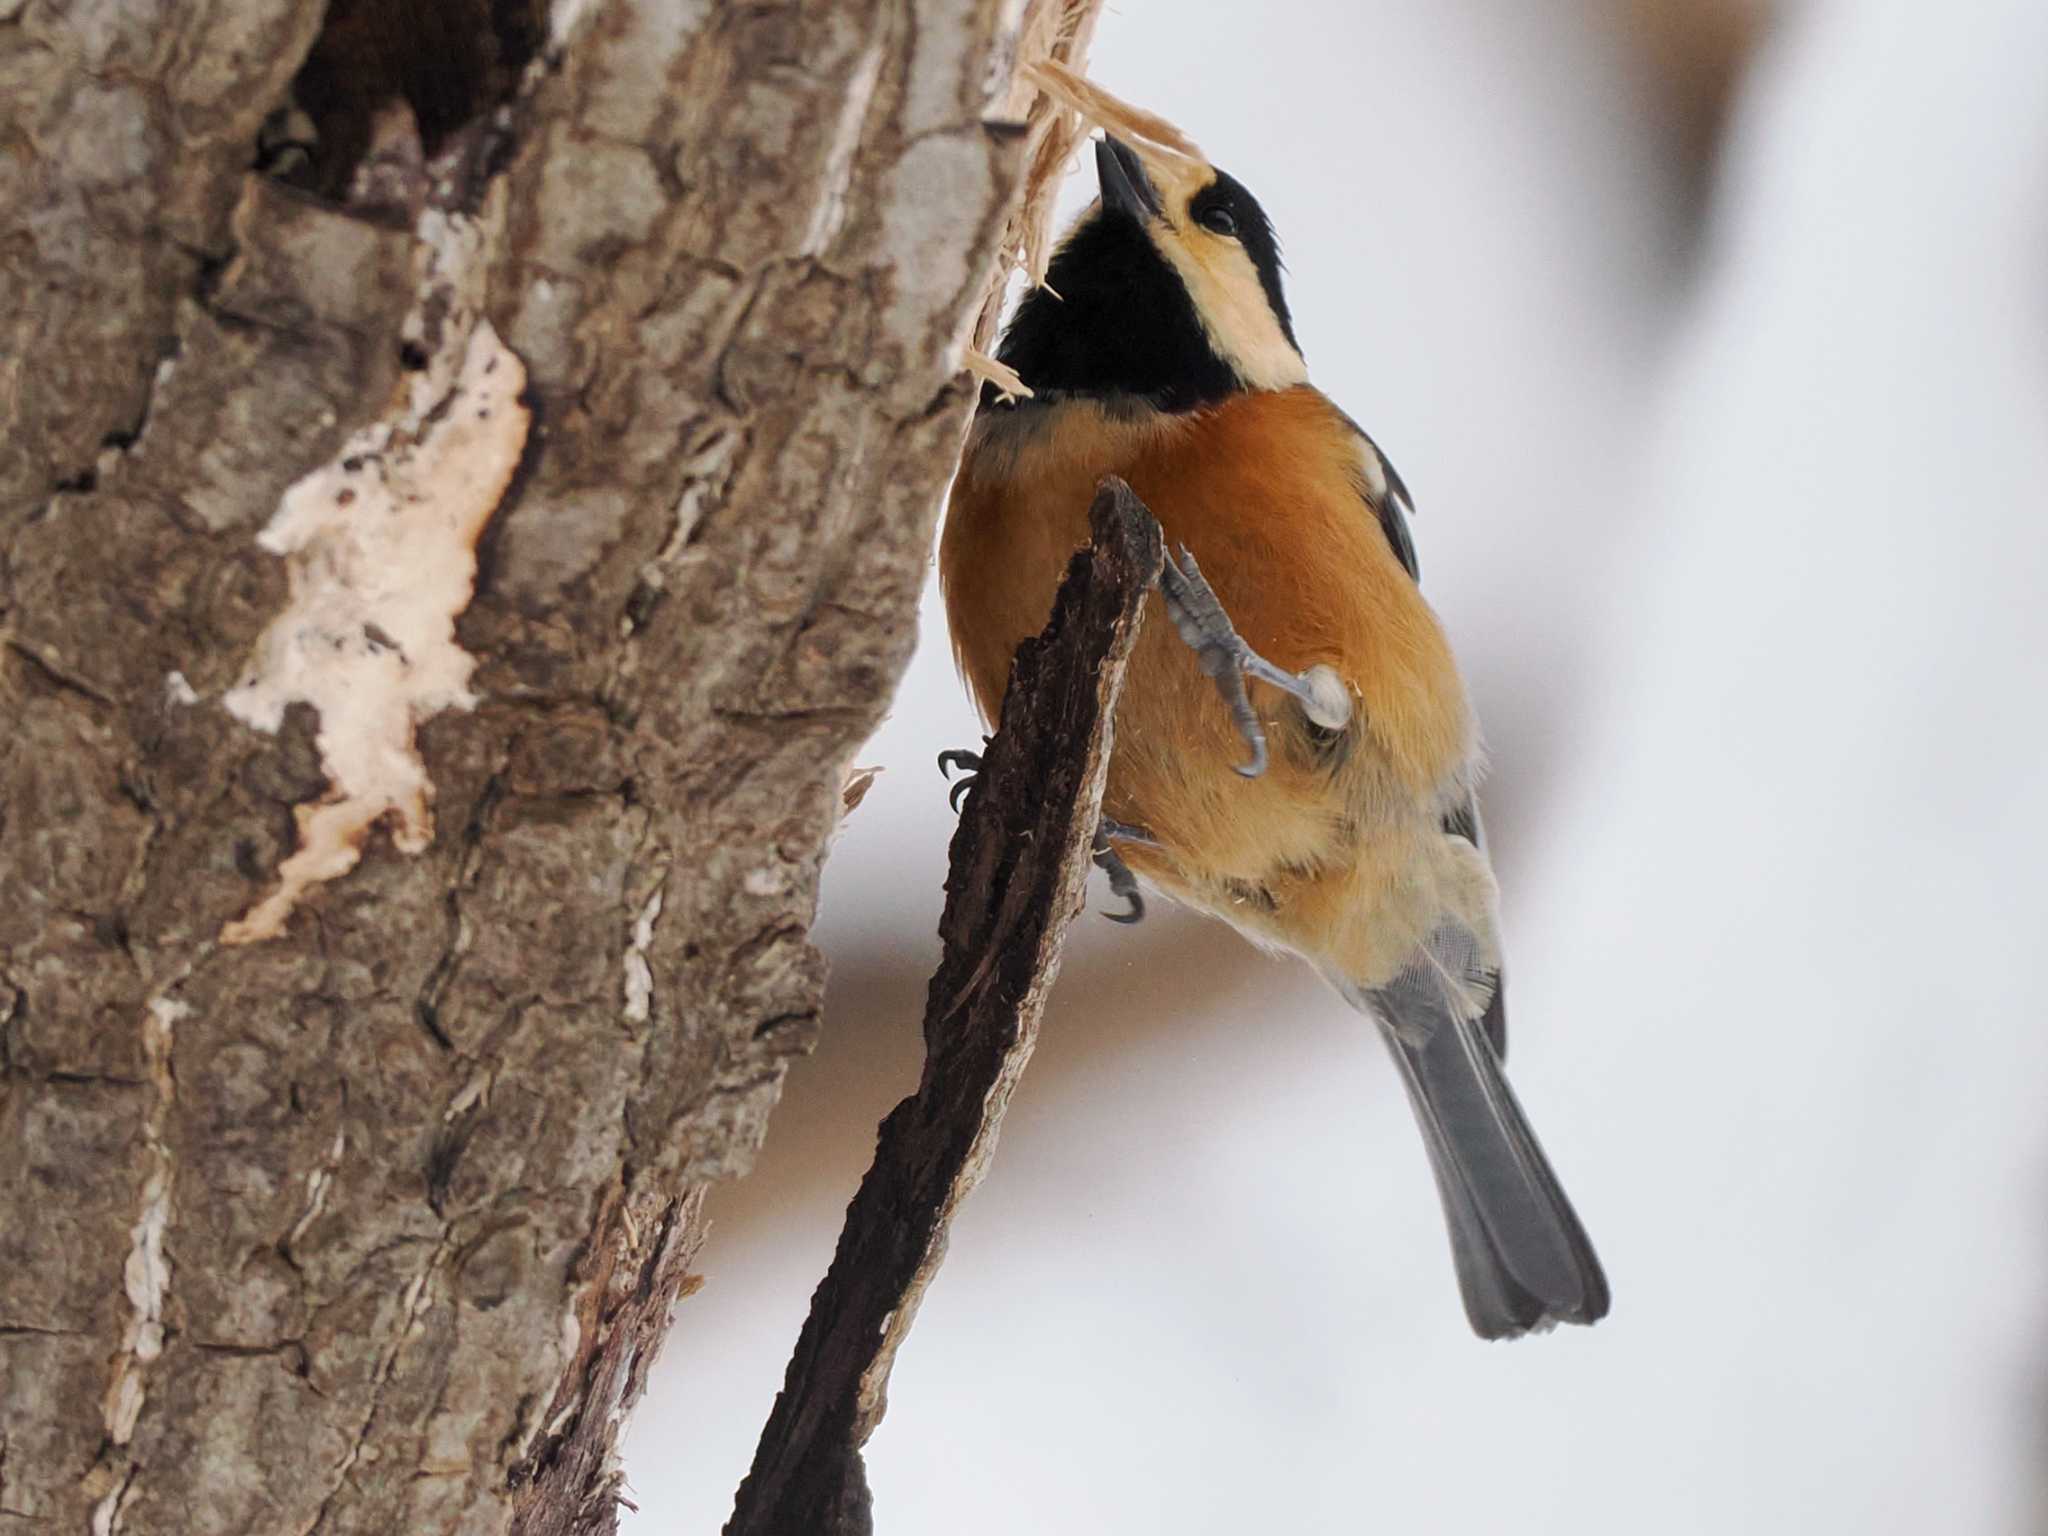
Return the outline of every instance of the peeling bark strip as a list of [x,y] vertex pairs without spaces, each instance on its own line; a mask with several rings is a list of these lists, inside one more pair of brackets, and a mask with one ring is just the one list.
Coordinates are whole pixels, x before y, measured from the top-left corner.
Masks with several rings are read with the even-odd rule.
[[[1071,58],[1081,0],[802,0],[773,6],[633,0],[233,0],[170,6],[0,1],[0,1012],[0,1512],[25,1528],[141,1534],[602,1533],[614,1526],[617,1433],[687,1281],[703,1184],[747,1170],[788,1061],[816,1034],[823,966],[806,937],[847,767],[903,672],[938,509],[973,405],[959,362],[1009,248],[1031,144],[1004,121],[1053,110],[1013,80],[1022,36]],[[267,943],[218,942],[246,914]]]
[[882,1122],[874,1162],[851,1204],[833,1262],[819,1287],[726,1536],[865,1536],[873,1529],[861,1448],[883,1416],[889,1368],[943,1255],[952,1217],[987,1169],[1007,1102],[1030,1056],[1068,925],[1081,905],[1110,749],[1113,712],[1146,597],[1160,570],[1163,546],[1157,525],[1126,484],[1109,479],[1091,507],[1092,548],[1074,558],[1046,631],[1019,651],[994,737],[952,843],[941,963],[930,984],[924,1026],[927,1053],[919,1088]]

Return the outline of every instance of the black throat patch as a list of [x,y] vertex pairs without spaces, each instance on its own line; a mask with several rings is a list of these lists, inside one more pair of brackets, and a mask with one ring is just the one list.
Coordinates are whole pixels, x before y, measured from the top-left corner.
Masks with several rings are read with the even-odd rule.
[[[1186,286],[1133,218],[1113,212],[1097,212],[1068,238],[1050,263],[1046,287],[1027,294],[1007,329],[998,355],[1037,393],[1139,396],[1165,411],[1181,412],[1214,403],[1245,389],[1245,382],[1212,350]],[[998,397],[991,385],[983,389],[984,408]]]

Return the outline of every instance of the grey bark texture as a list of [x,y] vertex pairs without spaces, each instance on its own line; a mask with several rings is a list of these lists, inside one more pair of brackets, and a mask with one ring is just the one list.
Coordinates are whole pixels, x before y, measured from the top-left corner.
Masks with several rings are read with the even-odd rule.
[[[436,102],[349,100],[347,68],[320,81],[321,185],[252,174],[262,130],[311,56],[367,8],[286,0],[0,0],[0,1532],[556,1532],[612,1528],[617,1428],[686,1284],[702,1186],[745,1170],[790,1057],[817,1031],[822,969],[806,935],[847,756],[873,727],[908,656],[933,523],[974,395],[956,369],[1014,211],[1025,142],[984,122],[1011,68],[1001,0],[820,0],[771,6],[647,0],[421,6],[481,52]],[[225,708],[302,573],[257,541],[289,487],[337,458],[423,382],[443,391],[365,472],[388,476],[466,400],[438,371],[466,337],[496,335],[526,369],[524,455],[477,551],[476,593],[455,623],[475,704],[416,714],[433,824],[416,855],[379,827],[352,869],[310,889],[273,939],[224,945],[221,935],[275,887],[307,806],[334,797],[332,722],[299,703],[267,734]],[[375,660],[390,637],[342,636]]]

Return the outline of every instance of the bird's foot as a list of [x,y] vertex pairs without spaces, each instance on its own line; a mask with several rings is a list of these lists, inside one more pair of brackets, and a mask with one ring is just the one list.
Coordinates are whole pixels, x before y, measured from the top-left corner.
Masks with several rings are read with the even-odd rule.
[[[1104,913],[1113,921],[1130,925],[1143,920],[1145,907],[1135,876],[1112,846],[1112,840],[1127,841],[1150,847],[1160,846],[1151,833],[1143,827],[1101,817],[1093,841],[1093,862],[1107,874],[1112,894],[1129,904],[1124,913]],[[982,756],[968,749],[950,749],[937,755],[940,772],[952,781],[948,803],[957,814],[965,795],[977,785]],[[961,776],[953,779],[956,769]]]
[[1130,841],[1148,847],[1158,847],[1158,843],[1147,830],[1104,817],[1099,820],[1093,843],[1093,861],[1107,876],[1112,894],[1127,903],[1127,911],[1103,913],[1112,921],[1124,924],[1134,924],[1144,920],[1146,908],[1136,878],[1112,845],[1112,840]]
[[1165,557],[1160,580],[1163,601],[1182,640],[1193,650],[1204,673],[1214,681],[1238,730],[1251,750],[1251,761],[1237,766],[1238,773],[1249,778],[1263,774],[1269,758],[1264,729],[1248,698],[1246,677],[1265,681],[1296,699],[1311,722],[1326,729],[1341,729],[1350,722],[1353,704],[1348,690],[1333,669],[1320,665],[1296,675],[1261,658],[1237,632],[1190,551],[1184,546]]
[[[938,754],[937,763],[942,776],[952,781],[948,798],[950,808],[957,814],[964,798],[976,785],[982,763],[981,753],[966,749],[949,749]],[[958,780],[953,779],[955,769],[961,770]],[[984,736],[984,746],[990,739]]]

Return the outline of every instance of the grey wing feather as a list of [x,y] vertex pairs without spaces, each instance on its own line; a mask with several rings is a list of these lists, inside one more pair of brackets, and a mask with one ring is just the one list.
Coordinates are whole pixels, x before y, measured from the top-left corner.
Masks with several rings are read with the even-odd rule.
[[1401,493],[1392,488],[1399,483],[1383,457],[1381,461],[1388,474],[1389,494],[1380,500],[1375,509],[1383,531],[1397,559],[1412,579],[1419,583],[1419,562],[1408,524],[1408,517],[1412,506]]
[[1395,557],[1410,577],[1419,583],[1419,562],[1408,525],[1415,506],[1405,483],[1387,456],[1356,421],[1340,409],[1339,414],[1376,460],[1386,487],[1386,495],[1377,494],[1370,485],[1361,480],[1359,487],[1361,496],[1373,510]]

